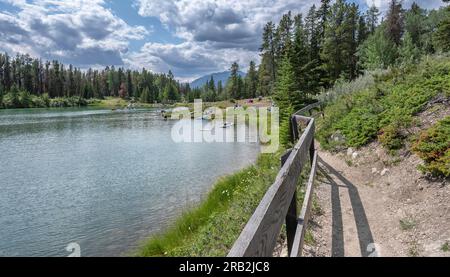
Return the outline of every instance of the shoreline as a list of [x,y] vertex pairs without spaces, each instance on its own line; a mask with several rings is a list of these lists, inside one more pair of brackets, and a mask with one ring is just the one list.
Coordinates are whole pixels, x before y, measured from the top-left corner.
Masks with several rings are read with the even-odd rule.
[[143,240],[135,250],[124,254],[128,256],[149,257],[186,256],[225,256],[245,225],[268,188],[273,182],[279,170],[281,151],[274,154],[259,154],[254,163],[235,172],[219,178],[213,185],[209,192],[205,193],[205,198],[192,208],[183,212],[173,220],[164,231],[154,234]]

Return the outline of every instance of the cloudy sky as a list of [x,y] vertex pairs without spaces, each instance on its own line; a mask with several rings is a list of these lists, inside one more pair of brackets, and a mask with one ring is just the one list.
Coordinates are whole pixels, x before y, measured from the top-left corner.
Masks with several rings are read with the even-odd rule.
[[[136,69],[144,67],[157,72],[167,72],[170,68],[180,80],[189,80],[208,73],[226,70],[233,61],[238,61],[245,71],[250,60],[259,61],[258,49],[260,45],[262,27],[269,20],[278,21],[280,16],[289,9],[295,12],[306,12],[312,4],[320,2],[319,0],[135,0],[0,0],[0,51],[12,54],[19,52],[46,59],[54,59],[83,68],[113,65]],[[348,0],[358,3],[363,10],[374,2],[384,12],[390,0]],[[442,5],[441,0],[416,0],[422,7],[435,8]],[[414,0],[404,0],[405,6],[409,6]]]

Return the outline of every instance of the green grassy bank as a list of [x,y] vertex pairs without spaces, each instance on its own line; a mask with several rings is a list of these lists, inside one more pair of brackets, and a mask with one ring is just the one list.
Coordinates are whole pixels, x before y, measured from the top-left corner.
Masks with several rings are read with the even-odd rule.
[[280,153],[275,154],[264,154],[260,155],[255,165],[251,166],[232,175],[225,177],[218,181],[202,203],[197,207],[182,214],[170,228],[163,233],[149,238],[138,251],[137,256],[225,256],[228,252],[257,206],[268,188],[274,181],[280,167]]

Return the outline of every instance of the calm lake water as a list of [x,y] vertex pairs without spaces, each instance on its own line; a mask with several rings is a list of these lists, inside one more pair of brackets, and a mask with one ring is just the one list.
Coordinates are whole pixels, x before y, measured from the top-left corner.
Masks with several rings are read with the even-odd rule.
[[58,109],[54,110],[0,110],[0,256],[67,256],[66,246],[70,243],[79,243],[82,256],[117,256],[129,254],[150,234],[163,230],[181,212],[201,200],[219,177],[233,172],[254,162],[259,151],[259,145],[254,143],[175,143],[171,138],[171,129],[175,122],[162,120],[158,110],[145,110],[128,113],[113,112],[109,110],[81,109]]

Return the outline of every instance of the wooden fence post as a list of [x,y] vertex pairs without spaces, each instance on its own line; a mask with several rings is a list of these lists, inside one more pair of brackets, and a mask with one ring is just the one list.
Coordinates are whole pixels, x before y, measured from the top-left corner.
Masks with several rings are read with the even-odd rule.
[[[286,234],[287,238],[288,254],[290,255],[292,250],[298,223],[297,204],[297,191],[295,190],[292,198],[285,218],[286,224]],[[290,149],[282,156],[281,161],[282,168],[284,164],[290,155],[292,151],[292,149]]]
[[[282,225],[286,223],[286,231],[289,256],[300,256],[303,244],[310,212],[313,194],[313,186],[316,173],[317,157],[314,142],[315,122],[314,118],[302,116],[301,114],[308,112],[312,109],[320,107],[321,103],[317,102],[295,113],[290,122],[290,131],[295,147],[285,153],[281,158],[281,163],[282,167],[278,173],[274,183],[269,187],[260,203],[240,234],[229,253],[227,257],[249,257],[253,256],[264,257],[272,256]],[[302,170],[307,162],[309,155],[312,164],[311,171],[306,188],[305,198],[303,201],[301,212],[297,212],[297,186]],[[304,122],[307,125],[300,137],[301,130],[298,127],[298,121]]]
[[295,144],[295,143],[299,138],[299,129],[297,121],[295,116],[292,116],[291,118],[291,122],[290,126],[292,133],[292,143]]

